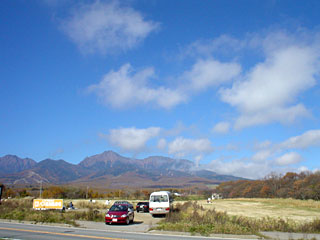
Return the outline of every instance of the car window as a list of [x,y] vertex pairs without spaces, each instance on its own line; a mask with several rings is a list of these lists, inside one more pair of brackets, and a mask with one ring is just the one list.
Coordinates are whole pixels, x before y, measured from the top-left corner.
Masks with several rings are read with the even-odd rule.
[[110,211],[127,211],[128,209],[128,207],[124,205],[113,205],[110,209]]

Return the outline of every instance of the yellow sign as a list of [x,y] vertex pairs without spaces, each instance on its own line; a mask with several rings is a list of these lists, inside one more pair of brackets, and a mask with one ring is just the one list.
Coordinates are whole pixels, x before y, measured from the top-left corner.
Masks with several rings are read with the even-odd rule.
[[33,208],[36,209],[62,209],[63,207],[63,199],[34,199],[33,202]]

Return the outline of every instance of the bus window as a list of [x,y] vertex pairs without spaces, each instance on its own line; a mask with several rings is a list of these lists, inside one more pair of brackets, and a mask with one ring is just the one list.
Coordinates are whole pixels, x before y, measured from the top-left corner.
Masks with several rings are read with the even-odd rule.
[[150,201],[153,202],[168,202],[168,196],[166,195],[152,195]]

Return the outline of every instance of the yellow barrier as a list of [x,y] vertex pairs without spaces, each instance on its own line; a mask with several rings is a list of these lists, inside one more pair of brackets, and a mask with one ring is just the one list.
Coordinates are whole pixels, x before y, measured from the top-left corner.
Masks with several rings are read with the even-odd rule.
[[33,202],[33,208],[38,210],[47,209],[63,209],[63,199],[34,199]]

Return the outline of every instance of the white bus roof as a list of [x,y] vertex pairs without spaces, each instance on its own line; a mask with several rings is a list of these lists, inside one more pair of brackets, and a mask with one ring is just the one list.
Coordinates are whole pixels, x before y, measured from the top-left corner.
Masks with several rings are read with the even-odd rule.
[[163,194],[163,193],[171,195],[169,194],[172,194],[168,191],[159,191],[155,192],[152,192],[151,195],[154,194]]

